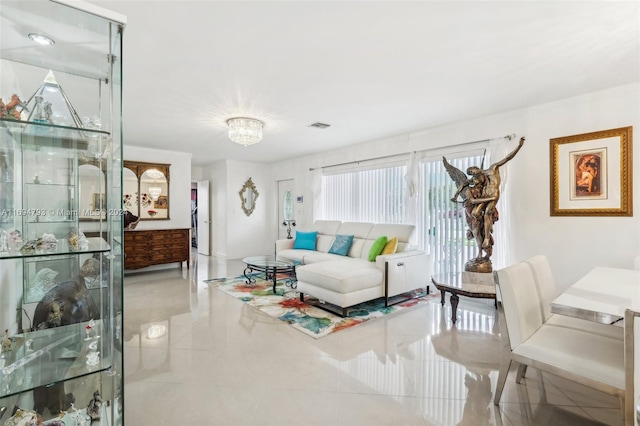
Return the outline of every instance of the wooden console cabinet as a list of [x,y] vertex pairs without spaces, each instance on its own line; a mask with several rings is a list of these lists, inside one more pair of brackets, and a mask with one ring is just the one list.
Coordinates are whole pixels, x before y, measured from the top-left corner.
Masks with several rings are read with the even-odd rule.
[[125,254],[124,265],[124,270],[137,269],[153,265],[177,262],[186,262],[189,268],[190,247],[189,228],[180,228],[182,229],[140,230],[128,230],[124,232],[124,250]]

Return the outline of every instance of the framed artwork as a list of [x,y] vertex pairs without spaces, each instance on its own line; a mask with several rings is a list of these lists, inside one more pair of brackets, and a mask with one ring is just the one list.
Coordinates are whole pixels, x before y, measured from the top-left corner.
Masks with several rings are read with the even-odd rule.
[[154,208],[159,209],[167,209],[168,205],[168,200],[167,196],[162,196],[162,195],[157,198],[159,199],[154,202]]
[[550,195],[550,216],[632,216],[632,126],[550,139]]
[[105,210],[106,208],[106,200],[105,195],[103,192],[102,194],[98,193],[93,193],[92,201],[93,205],[93,210]]

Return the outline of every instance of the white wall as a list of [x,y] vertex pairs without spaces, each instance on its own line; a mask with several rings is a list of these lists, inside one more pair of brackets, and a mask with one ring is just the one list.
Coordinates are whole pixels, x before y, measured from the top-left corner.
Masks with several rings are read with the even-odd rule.
[[[270,166],[271,183],[293,177],[295,181],[295,196],[304,195],[304,204],[295,203],[295,217],[300,228],[310,225],[313,220],[310,167],[319,167],[344,162],[457,144],[502,136],[513,133],[518,137],[525,136],[526,142],[522,150],[507,166],[509,175],[506,189],[512,202],[507,208],[511,211],[512,252],[507,255],[509,262],[521,260],[536,254],[544,254],[549,257],[559,289],[563,290],[596,265],[633,268],[633,258],[640,253],[640,221],[635,217],[550,217],[550,182],[549,139],[558,137],[628,126],[640,129],[640,84],[636,83],[546,104],[380,140],[319,154],[277,163]],[[636,171],[633,177],[635,189],[639,187],[640,171]],[[640,149],[635,149],[633,163],[640,164]],[[638,215],[638,195],[634,201],[634,210]],[[497,221],[495,232],[504,232]],[[271,231],[271,242],[277,235]],[[275,203],[274,195],[269,202]]]
[[[272,180],[269,175],[269,166],[255,163],[226,160],[217,162],[202,168],[202,179],[210,180],[211,196],[210,212],[212,220],[211,237],[212,255],[230,259],[238,259],[249,256],[272,254],[274,239],[269,231],[274,219],[271,209],[273,205],[271,200],[274,196]],[[245,182],[251,178],[259,194],[254,211],[250,216],[246,216],[241,207],[241,201],[239,193]]]
[[[264,255],[273,253],[273,240],[267,224],[274,223],[269,209],[272,204],[273,193],[268,165],[247,162],[227,161],[227,192],[228,196],[227,213],[227,258],[236,259],[253,255]],[[259,193],[254,211],[250,216],[246,215],[241,207],[241,199],[239,193],[245,183],[250,177]]]
[[124,144],[124,160],[170,164],[169,201],[169,212],[170,220],[144,220],[140,221],[136,228],[141,230],[150,229],[160,229],[191,228],[191,161],[192,155],[188,153],[170,151],[138,147]]
[[196,182],[198,181],[207,180],[203,177],[204,175],[204,169],[203,167],[199,167],[193,166],[191,169],[191,177],[192,181]]

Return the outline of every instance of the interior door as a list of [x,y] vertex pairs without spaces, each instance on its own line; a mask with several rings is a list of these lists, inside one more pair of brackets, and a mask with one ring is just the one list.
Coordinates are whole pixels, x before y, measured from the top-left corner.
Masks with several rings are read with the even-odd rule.
[[[295,197],[293,192],[294,188],[294,180],[292,179],[286,180],[278,181],[278,200],[277,204],[278,208],[278,220],[277,224],[278,228],[278,239],[283,239],[287,238],[287,228],[281,224],[284,222],[284,202],[287,191],[290,191],[295,204]],[[293,219],[295,219],[295,208],[294,213]],[[293,236],[293,230],[292,233]]]
[[210,255],[210,233],[211,231],[209,191],[209,180],[197,181],[197,188],[198,205],[197,216],[197,227],[198,233],[197,238],[197,249],[199,254]]

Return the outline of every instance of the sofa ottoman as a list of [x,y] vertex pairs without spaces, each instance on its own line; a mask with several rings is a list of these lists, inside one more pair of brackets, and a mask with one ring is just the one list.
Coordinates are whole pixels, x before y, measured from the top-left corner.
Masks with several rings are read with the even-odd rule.
[[375,265],[368,262],[359,262],[339,260],[330,261],[315,263],[298,267],[296,271],[298,281],[297,289],[300,293],[300,300],[304,302],[304,293],[311,294],[321,302],[328,302],[342,308],[341,315],[346,316],[347,307],[359,303],[363,300],[371,300],[384,296],[384,276],[383,271],[375,267]]

